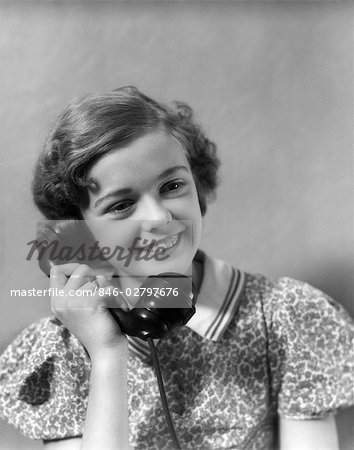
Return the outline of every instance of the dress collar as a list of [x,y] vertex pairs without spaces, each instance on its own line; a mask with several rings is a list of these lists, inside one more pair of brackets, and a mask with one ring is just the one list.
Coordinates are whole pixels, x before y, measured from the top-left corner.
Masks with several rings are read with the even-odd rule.
[[214,341],[219,341],[237,310],[245,283],[245,274],[239,270],[235,269],[225,262],[209,256],[199,249],[194,260],[203,264],[204,271],[202,281],[196,304],[196,312],[186,326],[204,338]]

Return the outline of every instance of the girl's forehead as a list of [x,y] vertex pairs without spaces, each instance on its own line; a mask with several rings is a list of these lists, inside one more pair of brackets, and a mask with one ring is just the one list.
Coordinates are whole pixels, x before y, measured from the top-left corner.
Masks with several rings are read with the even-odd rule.
[[158,130],[140,137],[128,145],[111,151],[100,158],[91,168],[88,174],[89,178],[93,179],[101,184],[108,180],[119,179],[122,184],[129,181],[133,178],[157,177],[165,171],[174,167],[184,167],[189,171],[190,169],[185,150],[179,141],[166,131]]

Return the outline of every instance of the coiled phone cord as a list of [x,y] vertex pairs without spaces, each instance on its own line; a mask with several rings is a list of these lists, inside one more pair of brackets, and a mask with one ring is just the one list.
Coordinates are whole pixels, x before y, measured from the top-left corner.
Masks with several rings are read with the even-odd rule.
[[162,404],[170,434],[174,444],[174,448],[177,450],[181,450],[181,449],[174,427],[170,413],[167,401],[161,370],[159,361],[155,346],[153,340],[150,336],[147,340],[149,344],[151,353],[153,360],[154,367],[158,383]]

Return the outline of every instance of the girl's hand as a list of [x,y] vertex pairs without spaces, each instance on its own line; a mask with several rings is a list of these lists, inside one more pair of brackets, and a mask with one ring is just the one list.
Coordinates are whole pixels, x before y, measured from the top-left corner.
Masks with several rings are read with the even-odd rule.
[[[103,276],[96,276],[93,270],[85,264],[69,263],[67,264],[53,266],[50,275],[50,287],[57,288],[56,293],[60,290],[64,291],[64,295],[52,296],[51,301],[51,309],[56,316],[80,341],[84,346],[92,359],[101,357],[113,351],[116,356],[127,356],[127,340],[125,335],[121,333],[120,329],[107,307],[123,308],[128,309],[121,295],[117,298],[112,295],[99,295],[98,287],[107,289],[110,285],[109,281]],[[91,293],[84,295],[85,291]]]

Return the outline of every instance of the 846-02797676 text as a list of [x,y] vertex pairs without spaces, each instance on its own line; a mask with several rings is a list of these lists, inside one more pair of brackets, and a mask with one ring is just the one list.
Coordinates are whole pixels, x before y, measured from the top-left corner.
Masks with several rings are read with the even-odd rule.
[[155,288],[150,287],[130,288],[122,289],[110,286],[106,287],[100,287],[97,286],[93,289],[70,290],[66,291],[63,289],[56,288],[42,289],[10,289],[10,297],[35,297],[37,296],[42,297],[47,295],[50,296],[93,296],[97,295],[102,296],[113,296],[117,297],[121,294],[123,297],[128,296],[140,297],[143,295],[148,296],[160,296],[158,297],[178,296],[178,288],[163,287]]

